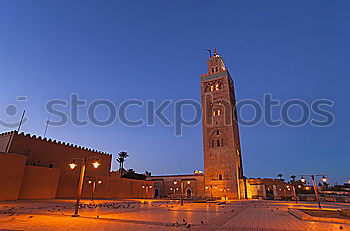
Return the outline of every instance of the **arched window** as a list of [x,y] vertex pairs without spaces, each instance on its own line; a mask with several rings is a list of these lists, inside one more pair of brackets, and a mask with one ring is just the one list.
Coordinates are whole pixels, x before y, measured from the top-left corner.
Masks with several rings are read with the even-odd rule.
[[212,73],[214,73],[214,68],[212,68]]
[[220,147],[220,140],[217,140],[217,146]]
[[191,198],[192,194],[192,190],[191,189],[187,189],[186,192],[186,194],[187,198]]
[[217,136],[218,135],[220,134],[218,129],[216,132]]
[[219,173],[218,180],[222,180],[222,175],[220,174]]
[[215,141],[213,139],[212,144],[213,149],[215,146]]
[[218,72],[218,67],[216,67],[216,72]]

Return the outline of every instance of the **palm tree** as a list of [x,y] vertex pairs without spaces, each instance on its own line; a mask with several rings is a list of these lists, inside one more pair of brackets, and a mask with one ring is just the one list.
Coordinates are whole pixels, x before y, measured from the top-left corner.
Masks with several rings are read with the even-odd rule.
[[119,157],[117,158],[117,162],[118,161],[120,165],[120,169],[118,170],[120,170],[120,174],[122,174],[122,172],[124,165],[125,160],[129,155],[127,152],[123,151],[122,151],[118,153]]
[[119,171],[120,175],[122,171],[122,166],[121,168],[123,161],[124,163],[124,159],[119,157],[119,158],[116,159],[119,164]]
[[290,177],[294,183],[296,176],[295,175],[291,175]]
[[279,177],[282,181],[283,174],[280,173],[276,176]]

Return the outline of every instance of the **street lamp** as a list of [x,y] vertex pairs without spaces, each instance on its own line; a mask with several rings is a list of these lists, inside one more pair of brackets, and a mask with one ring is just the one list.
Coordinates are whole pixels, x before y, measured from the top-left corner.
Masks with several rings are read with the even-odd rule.
[[325,184],[327,182],[327,178],[324,176],[323,175],[322,180]]
[[91,196],[92,200],[93,203],[94,199],[94,194],[96,186],[96,182],[97,184],[101,184],[102,182],[102,180],[95,181],[97,180],[94,178],[91,179],[87,181],[89,182],[87,183],[92,184],[92,194]]
[[[318,192],[315,180],[315,176],[322,176],[322,181],[325,182],[327,181],[327,177],[326,179],[325,175],[303,175],[306,176],[310,176],[312,180],[314,190],[316,199],[318,204],[319,209],[321,209],[321,206]],[[302,175],[301,180],[304,184],[306,180]],[[310,187],[306,187],[306,190],[310,189],[308,188]]]
[[77,165],[74,161],[73,162],[68,164],[70,168],[70,169],[74,169]]
[[73,170],[77,165],[75,162],[75,160],[82,160],[82,165],[80,171],[78,186],[77,191],[77,197],[75,207],[75,211],[73,217],[79,217],[78,211],[79,211],[80,200],[83,186],[84,178],[86,170],[86,164],[88,159],[95,159],[95,160],[92,164],[94,168],[98,168],[100,164],[98,161],[98,158],[96,161],[96,157],[84,157],[82,158],[73,158],[73,162],[68,164],[69,168]]
[[148,199],[148,191],[150,188],[151,190],[153,186],[151,185],[147,185],[149,184],[145,185],[142,185],[142,188],[146,190],[146,199]]
[[[182,179],[181,182],[181,186],[180,184],[181,188],[180,186],[181,194],[181,204],[180,202],[181,206],[183,206],[184,194],[183,196],[184,192],[183,193],[184,189],[184,181],[186,181]],[[191,183],[191,181],[189,180],[187,180],[187,185],[190,185]],[[177,183],[175,180],[174,184],[176,182]]]

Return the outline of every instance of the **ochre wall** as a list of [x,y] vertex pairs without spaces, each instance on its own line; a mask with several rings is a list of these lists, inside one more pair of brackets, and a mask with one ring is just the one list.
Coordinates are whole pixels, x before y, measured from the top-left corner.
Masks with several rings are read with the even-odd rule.
[[[90,198],[92,194],[92,184],[88,184],[89,179],[101,180],[102,184],[96,184],[94,198],[146,198],[146,185],[147,187],[147,197],[152,199],[154,190],[153,182],[138,180],[120,178],[119,174],[110,172],[112,155],[101,152],[62,142],[34,136],[27,134],[13,132],[9,133],[0,134],[0,148],[5,149],[9,137],[12,137],[9,147],[10,152],[21,154],[20,159],[17,155],[11,156],[3,155],[1,163],[5,163],[6,158],[6,167],[0,170],[1,195],[0,198],[11,200],[21,199],[38,199],[61,198],[75,198],[77,193],[77,187],[82,161],[76,160],[77,167],[72,170],[66,165],[76,158],[90,157],[87,162],[82,194],[82,198]],[[97,157],[101,164],[96,170],[91,164]],[[11,174],[11,178],[5,177]],[[1,190],[5,191],[2,194]]]
[[25,163],[27,158],[24,156],[12,154],[4,153],[0,153],[0,161],[1,165],[0,170],[0,200],[16,200],[20,191],[21,184],[24,172]]
[[92,163],[95,159],[88,159],[86,170],[87,175],[91,174],[108,176],[110,171],[112,155],[107,154],[75,145],[53,140],[29,135],[30,134],[19,134],[15,133],[10,147],[9,152],[14,153],[22,154],[27,156],[27,165],[34,165],[44,167],[49,167],[51,165],[55,168],[61,169],[61,172],[70,174],[72,172],[79,174],[81,164],[81,160],[76,160],[78,167],[72,170],[68,167],[68,163],[72,162],[73,158],[92,157],[98,158],[101,165],[97,169],[93,168]]
[[9,140],[11,137],[11,133],[7,132],[9,133],[4,133],[0,134],[0,152],[6,152],[6,148],[9,142]]
[[18,199],[55,199],[56,193],[57,185],[60,173],[60,169],[42,167],[32,166],[25,166],[24,174],[20,191]]
[[141,180],[128,179],[116,177],[111,176],[110,181],[110,198],[154,198],[154,182],[151,181]]
[[[59,180],[56,196],[56,198],[72,198],[76,197],[77,193],[77,189],[79,177],[79,174],[72,173],[68,174],[67,173],[61,174]],[[96,186],[94,196],[96,198],[109,198],[109,182],[110,184],[109,176],[86,175],[84,179],[82,195],[83,198],[90,198],[92,194],[92,184],[88,183],[89,179],[95,178],[96,181],[100,180],[102,181],[101,185],[96,183]]]

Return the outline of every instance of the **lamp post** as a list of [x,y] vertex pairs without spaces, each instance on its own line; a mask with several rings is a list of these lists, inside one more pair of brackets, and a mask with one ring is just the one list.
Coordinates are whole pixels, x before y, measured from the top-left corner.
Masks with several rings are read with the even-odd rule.
[[94,194],[96,186],[96,182],[98,184],[101,184],[102,182],[102,180],[98,180],[96,181],[96,178],[91,178],[91,179],[87,181],[89,182],[87,183],[92,184],[92,192],[91,199],[93,203],[94,201]]
[[322,181],[325,182],[327,181],[327,177],[326,179],[325,175],[303,175],[300,180],[302,180],[300,181],[304,183],[306,182],[306,178],[305,180],[304,176],[310,176],[312,180],[314,190],[316,199],[318,204],[319,209],[321,209],[321,206],[318,192],[315,180],[315,176],[322,176]]
[[148,199],[148,191],[150,188],[151,190],[153,186],[151,185],[147,185],[149,184],[145,185],[142,185],[142,188],[146,190],[145,192],[146,196],[146,199]]
[[73,162],[68,164],[68,165],[72,170],[76,167],[78,166],[75,162],[75,160],[82,160],[82,165],[80,171],[78,186],[77,191],[77,197],[75,207],[75,211],[73,217],[79,217],[78,211],[79,211],[80,200],[83,186],[84,178],[86,170],[86,164],[88,159],[95,159],[95,160],[92,164],[94,168],[98,168],[100,164],[96,158],[97,157],[85,157],[81,158],[73,158]]
[[177,188],[176,187],[178,183],[176,180],[172,183],[174,184],[174,197],[176,197],[176,192]]
[[[181,203],[180,203],[182,207],[183,205],[184,196],[183,193],[184,195],[183,189],[184,191],[184,181],[186,181],[186,180],[181,180],[181,188],[180,186],[181,194]],[[191,181],[189,180],[187,180],[186,184],[187,182],[187,185],[190,185]]]

